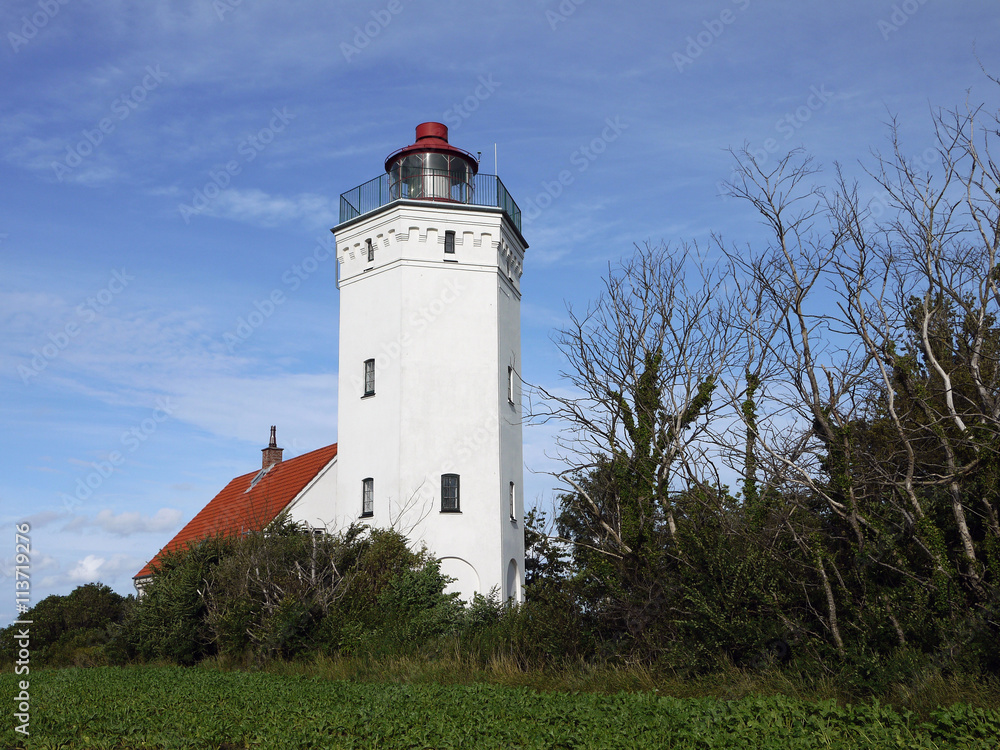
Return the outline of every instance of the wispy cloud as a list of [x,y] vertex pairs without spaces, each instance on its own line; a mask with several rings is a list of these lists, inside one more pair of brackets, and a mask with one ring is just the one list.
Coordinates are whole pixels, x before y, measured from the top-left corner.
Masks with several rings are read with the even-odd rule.
[[528,301],[522,300],[521,307],[522,320],[528,325],[549,329],[555,329],[567,325],[569,320],[564,310],[556,311],[547,306]]
[[95,517],[78,516],[64,526],[62,531],[82,532],[88,529],[97,529],[117,537],[123,537],[146,533],[161,533],[176,530],[183,517],[179,510],[171,508],[161,508],[151,516],[134,511],[128,511],[116,514],[108,509],[101,510]]
[[[60,563],[54,556],[43,553],[36,553],[31,556],[31,573],[38,574],[60,569]],[[13,578],[15,574],[15,558],[11,556],[0,561],[0,578],[7,579]]]
[[314,447],[334,442],[336,437],[336,413],[337,375],[331,374],[278,375],[270,377],[223,377],[185,380],[177,383],[173,393],[178,403],[177,418],[221,436],[243,439],[252,438],[260,434],[262,421],[280,414],[282,427],[286,435],[292,433],[300,444]]
[[55,511],[44,511],[24,518],[23,522],[28,523],[33,530],[43,528],[52,524],[55,522],[66,518],[66,513]]
[[63,577],[68,583],[81,584],[99,581],[106,582],[110,580],[115,580],[124,573],[132,575],[142,563],[135,558],[122,554],[118,554],[107,557],[94,554],[89,554],[76,562]]
[[258,189],[242,189],[230,188],[222,193],[203,210],[202,214],[248,223],[257,226],[272,227],[285,223],[300,223],[309,228],[328,228],[338,223],[336,205],[330,196],[307,193],[290,196],[273,195]]
[[[243,347],[250,353],[230,356],[225,347],[222,328],[230,319],[222,318],[216,331],[209,311],[197,304],[160,312],[150,308],[142,286],[147,281],[140,277],[128,283],[138,291],[123,290],[118,301],[84,320],[77,315],[75,300],[89,298],[84,286],[73,292],[24,291],[0,293],[0,319],[9,334],[0,343],[0,377],[30,390],[37,388],[118,408],[148,409],[160,397],[176,405],[170,417],[218,436],[243,439],[259,434],[260,424],[280,413],[287,436],[293,433],[302,445],[314,447],[335,440],[337,379],[335,372],[296,372],[288,358],[294,349],[281,352],[281,363],[274,360],[276,353],[269,343],[282,329],[296,325],[297,312],[283,308]],[[68,321],[78,324],[79,332],[72,336],[64,335]],[[20,368],[30,368],[31,376],[24,384]],[[253,298],[233,307],[235,311],[251,305]],[[77,459],[86,467],[94,456]],[[133,419],[147,416],[144,411]]]

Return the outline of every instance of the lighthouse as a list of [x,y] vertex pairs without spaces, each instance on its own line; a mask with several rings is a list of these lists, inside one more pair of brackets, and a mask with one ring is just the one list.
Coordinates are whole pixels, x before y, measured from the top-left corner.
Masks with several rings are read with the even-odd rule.
[[414,142],[388,155],[383,174],[341,195],[340,222],[335,228],[340,303],[337,467],[335,502],[337,523],[356,522],[394,528],[441,559],[441,569],[464,599],[494,591],[503,599],[522,600],[524,573],[523,488],[520,319],[520,286],[526,243],[522,235],[520,210],[497,175],[480,174],[477,157],[450,144],[446,125],[430,121],[417,126]]

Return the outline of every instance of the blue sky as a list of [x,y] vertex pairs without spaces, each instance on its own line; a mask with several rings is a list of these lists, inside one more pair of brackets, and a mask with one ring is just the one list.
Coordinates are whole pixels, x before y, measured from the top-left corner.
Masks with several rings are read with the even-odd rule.
[[[839,160],[849,174],[863,176],[857,161],[886,146],[886,121],[898,117],[906,152],[933,163],[931,109],[974,102],[996,111],[997,88],[982,71],[999,74],[1000,11],[992,0],[846,0],[836,3],[741,0],[605,3],[594,0],[523,0],[511,2],[389,2],[8,0],[0,10],[0,170],[0,456],[2,587],[0,623],[14,618],[14,524],[32,523],[32,601],[98,579],[127,594],[133,574],[233,476],[255,469],[273,423],[287,458],[335,441],[338,309],[335,261],[317,261],[331,244],[341,193],[379,174],[386,154],[412,142],[414,125],[431,119],[449,124],[452,144],[483,155],[483,172],[492,172],[495,143],[500,176],[525,213],[526,256],[522,308],[524,376],[530,382],[557,387],[560,358],[549,336],[566,318],[566,303],[581,307],[597,295],[606,267],[641,242],[706,242],[714,231],[733,243],[762,242],[762,228],[749,208],[719,194],[734,164],[726,149],[747,143],[769,160],[801,145],[828,170]],[[526,428],[526,498],[544,504],[552,500],[552,429]],[[261,307],[260,326],[239,326]],[[266,302],[277,289],[283,301],[271,309]]]

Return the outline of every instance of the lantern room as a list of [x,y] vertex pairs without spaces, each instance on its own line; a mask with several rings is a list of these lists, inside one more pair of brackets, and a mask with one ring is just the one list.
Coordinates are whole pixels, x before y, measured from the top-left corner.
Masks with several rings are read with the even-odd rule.
[[478,162],[471,154],[448,144],[448,126],[435,122],[426,122],[416,126],[416,142],[394,152],[385,160],[385,170],[389,177],[390,200],[405,198],[424,200],[437,200],[472,204],[474,187],[473,179],[478,170]]

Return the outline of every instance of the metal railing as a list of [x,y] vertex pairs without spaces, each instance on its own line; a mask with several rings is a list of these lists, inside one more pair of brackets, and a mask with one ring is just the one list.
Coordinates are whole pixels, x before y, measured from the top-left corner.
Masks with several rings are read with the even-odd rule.
[[[415,190],[412,196],[406,183],[391,184],[389,174],[383,174],[342,194],[340,198],[340,224],[375,210],[397,199],[407,199],[462,203],[469,205],[497,207],[502,209],[521,233],[521,211],[497,175],[476,174],[471,184],[463,183],[452,190],[450,198],[426,197]],[[430,180],[436,180],[437,176],[430,176]],[[413,182],[419,184],[419,178]]]

